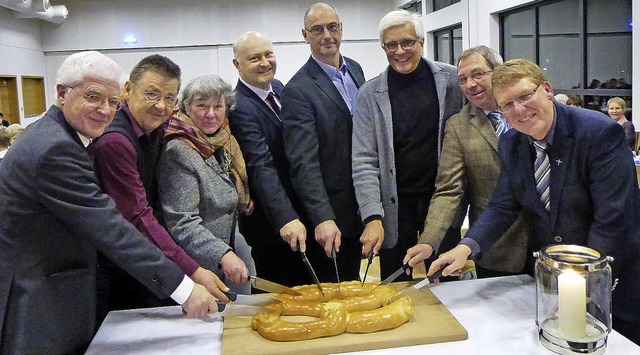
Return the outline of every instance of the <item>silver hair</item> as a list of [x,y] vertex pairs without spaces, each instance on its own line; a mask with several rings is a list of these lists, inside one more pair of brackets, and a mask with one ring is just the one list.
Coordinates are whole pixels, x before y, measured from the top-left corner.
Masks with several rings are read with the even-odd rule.
[[75,86],[82,82],[85,78],[90,77],[100,78],[116,82],[121,86],[124,78],[122,68],[110,58],[96,51],[83,51],[71,55],[64,60],[57,72],[56,84],[60,84],[66,86]]
[[462,52],[457,61],[457,65],[459,66],[461,60],[465,59],[474,54],[480,54],[484,58],[491,69],[493,69],[497,66],[502,64],[503,60],[499,53],[493,49],[483,45],[472,47],[467,49]]
[[424,39],[424,27],[420,18],[417,14],[409,12],[405,10],[396,10],[388,13],[381,19],[379,25],[378,29],[381,42],[383,41],[383,35],[386,30],[392,27],[406,24],[410,23],[414,26],[415,33],[418,39]]
[[227,110],[233,103],[234,97],[233,88],[220,77],[216,75],[203,75],[192,80],[184,87],[179,96],[179,103],[178,103],[180,111],[186,114],[186,108],[190,105],[193,100],[200,99],[207,100],[211,98],[219,100],[223,97]]

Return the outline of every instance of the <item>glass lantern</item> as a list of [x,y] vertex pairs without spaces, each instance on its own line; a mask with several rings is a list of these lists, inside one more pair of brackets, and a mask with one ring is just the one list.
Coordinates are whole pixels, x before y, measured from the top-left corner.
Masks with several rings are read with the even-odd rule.
[[610,262],[614,260],[591,248],[573,245],[550,245],[533,254],[537,259],[535,264],[537,323],[540,342],[550,350],[560,354],[603,354],[606,349],[607,337],[611,330],[611,303],[612,281]]

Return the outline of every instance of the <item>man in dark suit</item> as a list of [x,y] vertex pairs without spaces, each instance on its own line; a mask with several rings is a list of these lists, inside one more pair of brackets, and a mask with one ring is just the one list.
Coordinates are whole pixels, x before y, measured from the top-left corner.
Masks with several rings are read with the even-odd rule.
[[[337,250],[338,268],[342,280],[354,280],[358,278],[362,247],[358,240],[363,228],[358,216],[358,209],[351,176],[351,151],[352,109],[358,87],[364,83],[364,74],[358,63],[341,55],[339,49],[342,37],[342,24],[336,11],[331,5],[319,3],[310,7],[305,14],[302,34],[312,53],[308,61],[292,78],[284,88],[282,98],[283,110],[281,114],[286,155],[291,165],[291,176],[295,190],[302,201],[314,229],[315,239],[324,250],[324,254],[331,256],[333,247]],[[316,254],[311,245],[316,243],[306,243],[320,278],[327,281],[336,281],[330,259]]]
[[256,264],[256,272],[260,277],[291,286],[312,282],[296,252],[299,242],[301,250],[306,250],[306,229],[301,221],[298,212],[302,209],[295,195],[289,174],[289,165],[285,157],[280,116],[281,109],[280,98],[283,87],[282,83],[274,78],[277,65],[272,43],[265,35],[255,32],[247,32],[236,40],[233,47],[234,53],[233,65],[237,68],[240,77],[235,90],[235,103],[232,108],[229,119],[231,129],[241,148],[246,163],[249,180],[250,193],[255,203],[254,214],[241,216],[240,227],[252,249],[252,256]]
[[203,286],[194,283],[175,265],[153,246],[118,212],[112,199],[100,190],[88,155],[85,148],[92,140],[101,135],[114,116],[119,104],[121,69],[114,61],[97,52],[80,52],[68,57],[59,68],[57,82],[57,105],[51,107],[43,118],[28,127],[4,158],[0,178],[0,305],[0,353],[66,353],[83,352],[93,336],[96,309],[95,296],[96,250],[102,252],[160,297],[171,297],[182,306],[188,316],[203,316],[218,309],[214,299]]
[[457,247],[439,257],[429,269],[429,275],[444,267],[443,276],[460,270],[466,259],[479,257],[512,225],[521,210],[532,221],[534,230],[529,239],[530,248],[535,251],[552,244],[574,244],[588,246],[616,259],[612,264],[613,278],[619,281],[613,293],[613,328],[640,345],[640,225],[640,195],[632,155],[626,144],[624,133],[620,126],[599,112],[558,104],[553,101],[553,91],[542,70],[536,64],[524,59],[510,60],[494,70],[492,76],[493,93],[500,109],[513,129],[501,137],[499,150],[503,166],[496,188],[487,207]]

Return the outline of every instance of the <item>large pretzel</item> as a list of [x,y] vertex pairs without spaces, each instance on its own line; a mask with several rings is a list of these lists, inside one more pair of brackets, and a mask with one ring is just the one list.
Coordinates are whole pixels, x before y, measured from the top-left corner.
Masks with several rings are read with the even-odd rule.
[[[302,296],[292,296],[284,293],[275,297],[281,302],[266,307],[273,312],[256,316],[252,320],[252,328],[265,338],[277,341],[288,341],[303,340],[336,335],[346,332],[357,333],[373,332],[397,327],[409,320],[413,312],[411,300],[406,296],[388,305],[391,299],[396,293],[395,288],[387,285],[365,284],[355,281],[336,284],[323,283],[324,298],[320,293],[316,285],[309,285],[294,287],[296,291],[300,292]],[[302,315],[319,318],[309,322],[293,322],[282,319],[280,315]]]

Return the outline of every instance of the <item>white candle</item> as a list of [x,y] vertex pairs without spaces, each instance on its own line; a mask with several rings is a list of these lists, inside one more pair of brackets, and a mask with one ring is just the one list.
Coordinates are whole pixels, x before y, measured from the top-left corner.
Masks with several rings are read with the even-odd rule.
[[560,331],[566,336],[571,339],[578,339],[586,336],[586,279],[574,271],[563,271],[558,277],[558,314]]

